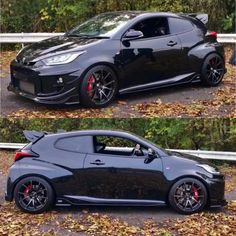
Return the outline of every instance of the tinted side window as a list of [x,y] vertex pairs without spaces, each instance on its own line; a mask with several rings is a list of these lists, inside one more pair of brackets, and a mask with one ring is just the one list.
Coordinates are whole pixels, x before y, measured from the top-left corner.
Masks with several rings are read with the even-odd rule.
[[132,29],[143,32],[144,37],[142,38],[148,38],[160,36],[167,35],[169,34],[169,29],[168,22],[167,18],[163,17],[158,17],[154,18],[150,18],[142,21],[133,26]]
[[191,31],[193,28],[193,24],[189,21],[184,19],[176,18],[169,18],[170,33],[172,34],[176,34],[183,33],[189,31]]
[[97,143],[101,144],[101,143],[107,146],[108,148],[108,146],[115,147],[134,147],[135,143],[132,141],[124,138],[113,136],[107,136],[103,135],[105,136],[96,136],[95,139],[95,143]]
[[95,136],[94,139],[94,149],[96,153],[99,153],[109,155],[113,155],[132,156],[143,156],[147,155],[147,148],[131,140],[121,137],[112,136],[106,135],[103,135],[99,136]]
[[91,146],[91,137],[89,136],[72,136],[74,137],[69,137],[61,138],[56,141],[55,146],[58,149],[60,149],[68,151],[78,152],[85,153],[89,152],[92,147]]

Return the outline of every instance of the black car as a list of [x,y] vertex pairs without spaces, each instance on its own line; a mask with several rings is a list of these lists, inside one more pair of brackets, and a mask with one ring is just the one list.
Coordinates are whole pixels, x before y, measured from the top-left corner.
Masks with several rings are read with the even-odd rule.
[[125,12],[114,12],[101,14],[91,19],[61,36],[51,38],[31,45],[24,48],[11,63],[11,81],[8,87],[9,90],[40,103],[51,104],[71,104],[81,102],[84,106],[93,107],[102,107],[107,105],[119,94],[130,93],[173,85],[200,81],[209,86],[216,86],[221,82],[226,71],[223,46],[218,43],[216,32],[208,32],[206,26],[209,17],[205,14],[180,14],[127,11]]
[[152,206],[160,206],[170,204],[177,212],[188,214],[200,211],[206,206],[217,207],[225,205],[224,192],[224,176],[213,167],[197,157],[180,153],[167,151],[157,147],[152,143],[140,137],[129,133],[118,131],[90,130],[64,133],[48,134],[43,132],[25,131],[25,135],[31,142],[15,154],[15,161],[9,171],[5,200],[10,201],[15,200],[16,205],[25,212],[38,213],[45,211],[55,204],[60,206],[75,205],[87,205]]

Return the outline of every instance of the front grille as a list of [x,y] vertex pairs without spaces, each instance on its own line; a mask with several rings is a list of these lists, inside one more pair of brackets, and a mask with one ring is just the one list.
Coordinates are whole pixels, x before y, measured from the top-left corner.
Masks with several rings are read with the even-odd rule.
[[19,82],[19,86],[20,90],[31,94],[35,94],[35,88],[33,83],[28,83],[30,82],[20,80]]

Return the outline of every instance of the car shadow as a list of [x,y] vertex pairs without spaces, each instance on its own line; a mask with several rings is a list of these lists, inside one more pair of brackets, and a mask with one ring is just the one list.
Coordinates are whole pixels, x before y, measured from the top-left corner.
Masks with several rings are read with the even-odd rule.
[[[78,206],[74,205],[72,206],[55,206],[53,210],[57,211],[57,212],[66,214],[71,213],[73,214],[85,211],[91,213],[93,213],[110,214],[108,213],[120,215],[121,214],[156,214],[176,216],[176,217],[187,216],[174,211],[171,207],[165,206],[101,206]],[[207,208],[202,212],[209,213],[218,213],[223,212],[225,211],[223,207],[218,207],[220,208]]]

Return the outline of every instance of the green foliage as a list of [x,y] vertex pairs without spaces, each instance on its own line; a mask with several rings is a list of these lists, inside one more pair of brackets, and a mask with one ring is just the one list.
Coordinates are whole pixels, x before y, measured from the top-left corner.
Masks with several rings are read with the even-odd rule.
[[146,138],[164,148],[189,149],[215,150],[230,151],[236,151],[236,119],[160,119],[156,118],[150,119],[146,119],[142,118],[138,119],[29,119],[0,119],[0,142],[25,142],[23,134],[23,130],[32,130],[53,132],[57,132],[57,130],[62,129],[67,131],[89,129],[111,129],[129,131]]
[[0,25],[2,33],[3,32],[64,32],[68,30],[89,18],[100,13],[109,11],[130,10],[145,10],[160,11],[183,12],[205,12],[209,14],[209,28],[221,32],[235,32],[235,0],[200,0],[196,1],[192,0],[20,0],[1,0],[1,14]]
[[235,12],[231,14],[226,16],[226,19],[223,20],[223,30],[226,32],[230,32],[228,33],[232,32],[232,30],[233,28],[235,33],[235,14],[236,16]]

